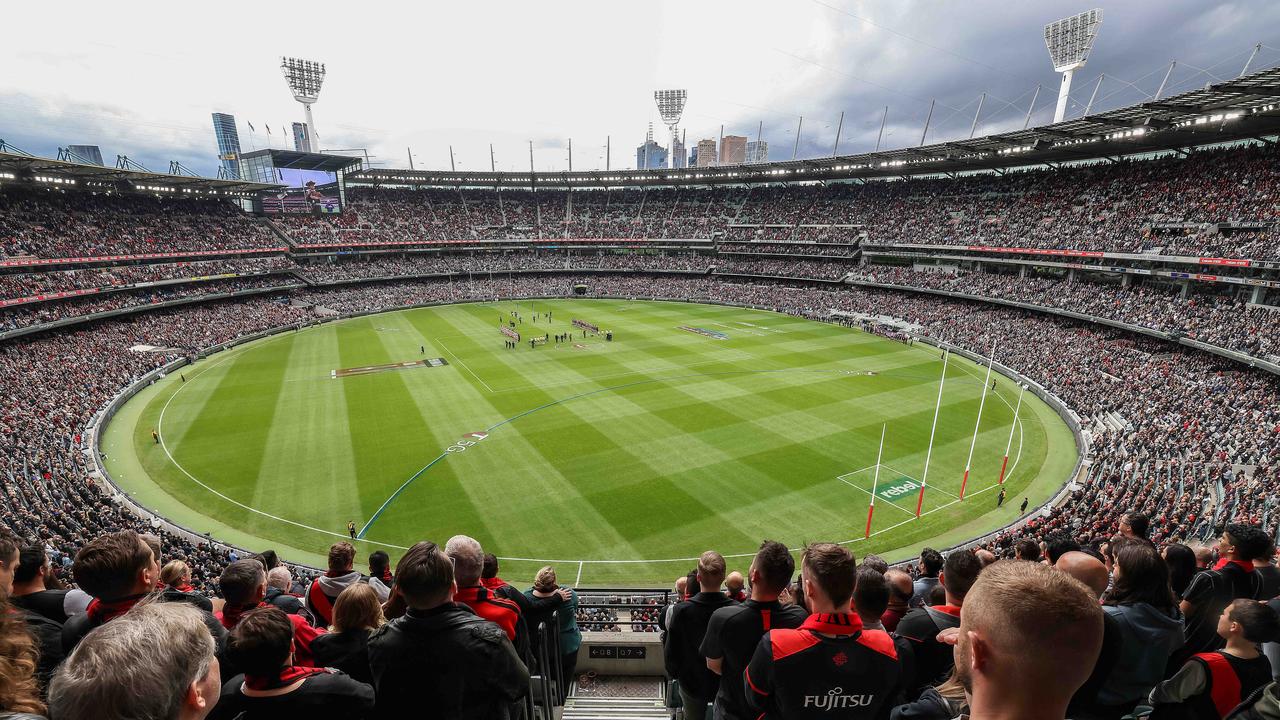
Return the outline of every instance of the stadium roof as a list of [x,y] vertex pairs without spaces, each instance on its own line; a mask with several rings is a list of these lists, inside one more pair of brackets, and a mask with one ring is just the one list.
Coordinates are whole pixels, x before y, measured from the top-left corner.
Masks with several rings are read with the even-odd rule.
[[531,173],[523,172],[466,172],[419,170],[369,169],[347,175],[348,183],[403,184],[447,186],[576,187],[634,186],[649,187],[770,182],[796,182],[970,172],[1103,159],[1280,135],[1280,68],[1271,68],[1198,90],[1044,126],[955,141],[855,155],[743,165],[679,169]]
[[275,149],[264,149],[241,154],[239,159],[244,160],[266,156],[271,158],[273,166],[277,168],[312,171],[339,172],[362,164],[360,159],[350,156]]
[[134,169],[69,162],[34,156],[18,152],[0,151],[0,174],[6,173],[14,175],[16,179],[58,183],[74,180],[81,184],[128,182],[141,192],[168,189],[175,191],[192,191],[221,194],[251,194],[278,189],[280,185],[244,181],[152,172]]

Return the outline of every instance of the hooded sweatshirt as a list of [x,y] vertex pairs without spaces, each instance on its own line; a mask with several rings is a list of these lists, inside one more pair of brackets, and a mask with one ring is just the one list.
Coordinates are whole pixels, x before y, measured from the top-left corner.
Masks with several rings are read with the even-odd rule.
[[1180,612],[1175,609],[1169,614],[1146,603],[1136,603],[1127,605],[1103,606],[1104,611],[1113,617],[1120,627],[1121,639],[1119,654],[1112,673],[1099,691],[1097,701],[1104,705],[1120,705],[1145,699],[1153,687],[1162,680],[1169,656],[1183,646],[1185,641],[1183,619]]
[[1254,693],[1247,701],[1227,716],[1229,720],[1280,720],[1280,689],[1274,681]]
[[[332,624],[332,607],[338,596],[348,587],[361,581],[362,577],[360,573],[354,570],[344,574],[332,575],[328,573],[317,578],[308,588],[304,596],[305,606],[315,619],[316,627],[326,627]],[[327,599],[327,603],[322,600],[317,601],[316,594],[321,591]]]

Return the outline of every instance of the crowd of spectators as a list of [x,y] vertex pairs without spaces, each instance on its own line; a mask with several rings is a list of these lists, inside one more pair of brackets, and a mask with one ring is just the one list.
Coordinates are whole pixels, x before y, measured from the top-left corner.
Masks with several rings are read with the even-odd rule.
[[1081,281],[1070,282],[1061,278],[1021,278],[1016,275],[973,272],[958,273],[921,271],[889,266],[867,266],[858,273],[861,279],[881,283],[946,291],[1026,303],[1123,322],[1177,335],[1261,358],[1273,359],[1280,354],[1280,309],[1248,304],[1237,296],[1199,293],[1182,297],[1180,286],[1148,283],[1126,288],[1119,284]]
[[16,301],[54,293],[98,291],[144,284],[215,276],[255,274],[286,271],[295,267],[293,261],[283,255],[263,258],[231,258],[216,260],[137,265],[120,265],[97,268],[40,272],[23,272],[0,275],[0,301]]
[[17,257],[68,258],[177,252],[199,252],[280,247],[283,243],[264,222],[247,215],[226,200],[211,198],[174,198],[14,186],[0,188],[0,259]]
[[1276,231],[1277,150],[1266,145],[1194,151],[1191,155],[985,175],[815,186],[548,191],[351,188],[347,213],[336,217],[277,220],[299,244],[509,239],[600,238],[641,239],[723,239],[730,242],[768,244],[783,241],[817,243],[915,243],[1280,259],[1280,232]]

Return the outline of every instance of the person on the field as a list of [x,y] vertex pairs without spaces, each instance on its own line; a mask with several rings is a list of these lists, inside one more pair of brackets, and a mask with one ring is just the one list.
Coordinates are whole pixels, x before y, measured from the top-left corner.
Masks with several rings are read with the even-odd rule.
[[1019,509],[1020,514],[1025,514],[1029,501],[1028,497],[1024,497]]
[[407,608],[405,614],[392,620],[371,634],[368,644],[371,671],[373,675],[378,717],[390,718],[430,716],[442,720],[486,719],[505,720],[518,716],[518,702],[529,690],[529,673],[503,629],[451,600],[458,588],[454,578],[454,563],[436,543],[418,542],[403,555],[396,567],[393,600],[399,598]]
[[970,699],[968,720],[991,720],[999,718],[1034,718],[1038,720],[1064,720],[1070,699],[1091,673],[1101,649],[1104,622],[1098,601],[1084,584],[1045,564],[1005,560],[984,568],[968,593],[954,649],[956,674]]
[[762,637],[742,678],[747,702],[760,717],[781,720],[840,717],[849,720],[880,718],[899,693],[902,672],[893,640],[886,632],[865,630],[852,604],[857,564],[852,553],[843,546],[826,543],[809,545],[803,553],[801,574],[804,595],[813,613],[796,629],[772,629]]
[[306,608],[314,619],[317,627],[326,627],[332,623],[332,606],[338,596],[345,588],[362,580],[361,574],[353,569],[356,549],[349,543],[344,541],[332,544],[328,553],[328,569],[325,574],[313,581],[304,594]]
[[1222,650],[1194,655],[1170,678],[1157,685],[1150,693],[1149,701],[1156,709],[1155,717],[1161,717],[1164,704],[1180,704],[1187,712],[1183,715],[1199,720],[1220,720],[1255,691],[1271,682],[1272,669],[1268,660],[1258,650],[1258,644],[1280,639],[1280,618],[1269,606],[1250,600],[1239,599],[1232,602],[1222,614],[1216,629],[1226,643]]
[[668,620],[664,654],[665,669],[668,677],[679,680],[679,691],[685,716],[691,720],[701,720],[705,715],[708,704],[714,701],[719,681],[708,667],[701,649],[711,616],[719,609],[734,603],[721,590],[727,569],[725,559],[716,551],[705,551],[699,558],[697,569],[697,587],[701,591],[676,606]]
[[265,606],[246,613],[232,632],[228,644],[228,656],[242,673],[224,683],[218,703],[210,717],[214,720],[250,720],[254,718],[307,718],[311,720],[343,720],[369,717],[374,706],[374,694],[371,686],[356,680],[334,668],[295,665],[293,628],[289,616],[273,606]]
[[349,521],[347,525],[347,529],[348,533],[352,540],[356,540],[357,532],[356,525],[354,521]]
[[1001,508],[1006,498],[1006,489],[1002,486],[998,495],[997,506]]

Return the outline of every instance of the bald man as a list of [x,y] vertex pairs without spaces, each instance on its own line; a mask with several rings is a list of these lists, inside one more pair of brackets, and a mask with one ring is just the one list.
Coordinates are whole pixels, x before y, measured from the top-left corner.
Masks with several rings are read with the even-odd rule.
[[890,595],[888,607],[881,618],[881,622],[886,632],[895,632],[900,621],[909,609],[909,603],[914,591],[913,580],[907,572],[892,567],[884,575],[890,591]]
[[983,568],[996,562],[998,559],[994,553],[986,549],[979,548],[974,551],[980,562]]
[[1064,720],[1071,698],[1092,672],[1102,647],[1104,622],[1103,611],[1088,587],[1063,572],[1039,563],[1002,561],[983,569],[966,598],[955,649],[956,675],[970,697],[969,720],[993,720],[999,718],[1036,718],[1042,720]]
[[745,591],[745,580],[743,574],[737,571],[733,571],[728,574],[725,581],[725,592],[728,597],[736,602],[742,603],[747,599],[747,595]]
[[[1122,641],[1121,629],[1117,620],[1108,613],[1104,613],[1104,631],[1102,648],[1090,676],[1072,698],[1067,713],[1072,717],[1092,717],[1090,710],[1096,708],[1098,691],[1110,676],[1118,660]],[[1110,579],[1105,566],[1100,560],[1083,552],[1069,551],[1059,557],[1054,567],[1079,581],[1089,588],[1095,598],[1100,598],[1109,586]]]

